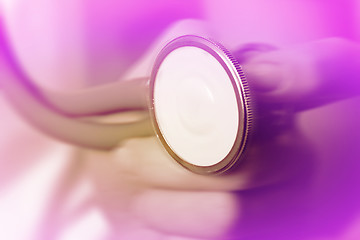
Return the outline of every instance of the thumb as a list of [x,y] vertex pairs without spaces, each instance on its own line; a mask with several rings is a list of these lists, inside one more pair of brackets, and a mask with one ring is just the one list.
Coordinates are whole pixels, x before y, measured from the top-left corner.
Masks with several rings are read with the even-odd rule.
[[316,89],[318,84],[318,79],[316,70],[311,58],[305,54],[299,53],[292,49],[285,49],[281,50],[260,53],[253,56],[242,64],[247,80],[260,101],[279,103],[297,103],[306,101],[306,97]]
[[296,109],[301,110],[318,106],[344,99],[360,95],[360,45],[345,39],[329,38],[283,49],[268,51],[260,51],[255,54],[250,55],[242,62],[244,71],[249,83],[260,102],[292,104]]

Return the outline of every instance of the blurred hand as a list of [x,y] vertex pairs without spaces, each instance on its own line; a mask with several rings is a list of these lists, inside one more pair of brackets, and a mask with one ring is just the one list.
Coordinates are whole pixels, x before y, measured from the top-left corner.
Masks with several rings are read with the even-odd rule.
[[[79,156],[84,162],[84,173],[95,185],[94,201],[103,211],[112,227],[108,239],[169,239],[195,238],[218,239],[234,238],[257,239],[304,239],[318,236],[351,236],[352,230],[347,229],[359,216],[359,201],[358,182],[360,129],[358,125],[360,115],[359,100],[355,99],[334,103],[341,100],[359,95],[359,45],[341,40],[325,40],[296,47],[252,54],[243,63],[245,73],[258,98],[259,104],[266,104],[270,106],[284,105],[293,109],[296,113],[281,131],[266,130],[258,133],[249,149],[246,159],[233,174],[219,176],[203,176],[194,174],[184,169],[169,156],[155,137],[128,140],[117,150],[110,152],[82,150]],[[148,57],[145,66],[151,66],[152,57]],[[329,103],[334,104],[319,108],[315,108]],[[310,109],[302,113],[296,111]],[[120,116],[124,119],[129,116]]]
[[360,217],[358,204],[360,196],[358,185],[360,181],[357,173],[360,166],[360,128],[358,124],[360,118],[359,99],[342,100],[359,94],[360,60],[359,46],[352,42],[336,39],[330,39],[291,48],[253,53],[243,63],[244,71],[258,98],[258,103],[270,106],[284,105],[292,107],[295,111],[311,109],[305,112],[297,112],[287,125],[280,131],[274,132],[264,126],[257,134],[249,149],[246,159],[233,174],[218,176],[203,176],[194,174],[184,169],[169,156],[155,137],[128,140],[116,151],[106,152],[85,151],[83,156],[87,163],[87,173],[97,187],[96,198],[113,225],[113,233],[109,237],[125,239],[158,239],[162,237],[174,237],[216,239],[306,239],[329,236],[335,239],[351,238],[355,239],[351,225],[354,220]]

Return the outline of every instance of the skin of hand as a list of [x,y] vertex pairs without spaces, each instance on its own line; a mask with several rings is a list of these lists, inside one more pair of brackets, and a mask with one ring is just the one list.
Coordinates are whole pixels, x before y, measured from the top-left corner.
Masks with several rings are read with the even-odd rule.
[[[354,52],[358,51],[358,45],[345,40],[331,39],[290,48],[255,54],[242,64],[249,81],[257,95],[259,103],[284,104],[293,106],[295,111],[307,109],[303,112],[297,112],[285,129],[275,133],[264,131],[257,134],[249,148],[245,161],[231,174],[220,176],[203,176],[194,174],[184,169],[169,156],[155,137],[129,140],[123,143],[120,148],[112,152],[85,151],[83,155],[86,160],[86,172],[97,187],[96,198],[114,227],[114,236],[129,236],[134,239],[157,239],[161,236],[181,236],[186,238],[225,239],[229,238],[242,239],[306,239],[327,236],[336,239],[346,236],[352,237],[348,226],[354,219],[359,218],[359,208],[356,203],[360,197],[357,187],[359,180],[356,169],[360,167],[358,143],[360,139],[358,98],[342,100],[358,95],[359,85],[358,58],[354,57]],[[343,66],[346,73],[335,71],[333,66]],[[334,95],[334,90],[338,91],[339,95]],[[332,104],[323,106],[326,102]],[[327,83],[332,85],[329,89]]]
[[[357,169],[359,169],[359,155],[358,144],[360,137],[358,124],[360,116],[357,98],[314,109],[301,113],[297,113],[290,126],[279,133],[269,137],[266,132],[260,134],[249,149],[247,158],[237,171],[230,175],[209,177],[192,174],[178,165],[163,149],[156,137],[127,140],[117,150],[110,152],[82,150],[80,156],[84,163],[83,174],[89,178],[95,186],[94,199],[102,209],[112,228],[109,239],[190,239],[198,238],[213,239],[239,238],[252,239],[301,239],[327,234],[333,237],[352,233],[346,229],[349,223],[359,218],[357,202],[359,201]],[[263,102],[272,100],[276,103],[300,104],[302,109],[314,108],[305,101],[321,81],[329,78],[319,78],[319,69],[312,58],[317,49],[311,47],[309,52],[298,51],[293,48],[256,55],[243,65],[248,78]],[[304,76],[308,81],[293,81],[294,85],[278,88],[293,78],[293,72],[285,69],[296,67],[297,76]],[[345,62],[338,60],[331,67],[325,65],[320,72],[333,72],[334,67]],[[329,93],[325,100],[315,102],[315,106],[334,101]],[[359,74],[354,67],[344,71],[358,78]],[[279,67],[274,70],[274,66],[261,66],[261,60]],[[344,99],[343,94],[334,100]],[[131,116],[120,116],[124,120]],[[334,48],[330,45],[325,52]],[[335,71],[336,76],[344,74]]]
[[[325,227],[331,226],[332,233],[340,234],[351,220],[356,217],[357,209],[354,203],[358,198],[358,193],[350,191],[356,184],[355,170],[359,167],[356,161],[358,155],[359,129],[357,125],[359,118],[358,101],[350,100],[296,114],[287,128],[276,134],[269,135],[266,131],[257,135],[248,151],[246,159],[233,174],[221,176],[203,176],[194,174],[184,169],[169,156],[155,137],[134,139],[123,142],[119,148],[111,152],[102,152],[87,150],[80,150],[79,160],[83,161],[83,173],[95,185],[94,198],[97,205],[102,209],[112,228],[109,234],[110,239],[120,236],[124,239],[199,238],[213,239],[236,238],[248,238],[287,239],[297,234],[302,240],[304,235],[327,232]],[[341,55],[343,49],[354,49],[353,43],[326,40],[325,43],[307,44],[290,48],[255,54],[247,59],[243,64],[244,71],[260,102],[270,101],[274,104],[290,103],[294,106],[313,103],[317,106],[325,103],[316,98],[316,92],[321,91],[326,103],[340,98],[331,99],[332,93],[317,87],[322,85],[319,81],[327,82],[328,78],[319,78],[318,76],[348,61],[348,56],[334,58],[334,50]],[[168,39],[191,29],[198,33],[202,27],[191,20],[172,26],[172,30],[161,37]],[[130,73],[130,78],[147,75],[146,69],[153,61],[155,53],[151,52],[134,70],[135,75]],[[316,62],[324,57],[315,58],[319,45],[326,49],[322,52],[328,54],[334,62],[318,69]],[[347,76],[355,79],[358,75],[356,64],[356,57],[352,57],[353,67],[345,65]],[[120,115],[121,120],[132,120],[139,115]],[[345,73],[333,71],[331,76],[336,80]],[[157,49],[165,42],[160,40],[152,49]],[[355,81],[351,80],[344,83],[354,83],[354,90],[358,89]],[[340,99],[345,97],[347,92],[342,91]],[[350,199],[352,193],[354,198]]]

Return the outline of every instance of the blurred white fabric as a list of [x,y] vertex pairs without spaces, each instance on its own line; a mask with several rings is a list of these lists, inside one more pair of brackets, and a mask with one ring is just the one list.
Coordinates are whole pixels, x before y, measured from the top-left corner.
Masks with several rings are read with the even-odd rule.
[[[0,163],[1,161],[0,178],[0,239],[17,240],[32,239],[36,239],[37,231],[41,231],[44,216],[46,215],[50,204],[61,180],[61,177],[67,169],[66,166],[73,160],[73,148],[69,146],[55,141],[39,133],[17,116],[0,94],[0,107],[1,119],[0,130],[1,134],[0,141]],[[102,214],[96,207],[90,209],[73,224],[62,230],[58,239],[99,239],[107,233],[108,227],[106,222]],[[72,211],[91,194],[93,190],[89,181],[84,180],[75,190],[66,203],[66,210]]]

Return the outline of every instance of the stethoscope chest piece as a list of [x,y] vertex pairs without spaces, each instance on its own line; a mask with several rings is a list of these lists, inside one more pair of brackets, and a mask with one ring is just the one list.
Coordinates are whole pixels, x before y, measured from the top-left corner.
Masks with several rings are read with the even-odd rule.
[[249,91],[247,83],[237,62],[233,59],[228,51],[220,45],[202,37],[188,35],[177,38],[165,46],[160,53],[154,65],[150,82],[150,109],[153,122],[157,135],[170,155],[184,167],[196,173],[203,174],[217,174],[226,172],[242,159],[247,144],[252,123],[252,115]]

